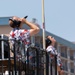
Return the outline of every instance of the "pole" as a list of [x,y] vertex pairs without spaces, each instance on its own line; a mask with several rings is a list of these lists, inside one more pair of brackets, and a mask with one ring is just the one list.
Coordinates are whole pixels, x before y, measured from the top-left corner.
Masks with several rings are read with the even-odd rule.
[[43,32],[43,49],[45,49],[45,19],[44,8],[44,0],[42,0],[42,20]]
[[[42,0],[42,21],[43,33],[43,49],[46,50],[45,45],[45,20],[44,7],[44,0]],[[46,75],[46,54],[44,54],[44,75]]]

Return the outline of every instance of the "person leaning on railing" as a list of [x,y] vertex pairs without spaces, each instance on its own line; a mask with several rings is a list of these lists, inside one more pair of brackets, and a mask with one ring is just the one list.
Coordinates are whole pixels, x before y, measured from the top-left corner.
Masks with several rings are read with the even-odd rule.
[[[26,16],[25,18],[21,18],[16,16],[12,16],[14,17],[9,18],[9,25],[12,29],[9,34],[9,40],[10,40],[12,44],[14,44],[14,40],[20,40],[24,42],[22,43],[24,43],[26,47],[30,44],[30,38],[29,40],[30,36],[32,36],[38,33],[40,30],[38,26],[30,22],[26,19]],[[22,28],[24,24],[30,27],[30,29],[26,29]]]
[[[63,71],[62,64],[60,57],[60,55],[57,51],[54,46],[55,46],[56,40],[55,41],[54,37],[50,36],[47,36],[46,39],[46,49],[47,51],[50,55],[50,59],[53,60],[54,59],[54,55],[57,55],[57,70],[59,74],[59,75],[63,75]],[[54,63],[54,62],[53,61],[53,63]]]

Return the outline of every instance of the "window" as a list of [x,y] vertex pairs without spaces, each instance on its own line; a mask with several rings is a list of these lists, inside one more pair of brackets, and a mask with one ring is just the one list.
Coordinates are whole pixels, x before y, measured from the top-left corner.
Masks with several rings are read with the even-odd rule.
[[71,73],[74,73],[74,63],[70,63],[70,69]]
[[70,59],[73,60],[74,60],[74,53],[73,55],[74,51],[72,50],[70,50]]
[[67,59],[67,47],[63,46],[60,47],[61,51],[61,55],[62,57],[66,57]]

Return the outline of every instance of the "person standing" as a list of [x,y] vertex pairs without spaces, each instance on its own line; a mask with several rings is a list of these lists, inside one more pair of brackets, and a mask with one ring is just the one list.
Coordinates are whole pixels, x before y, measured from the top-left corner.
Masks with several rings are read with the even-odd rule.
[[47,36],[46,39],[46,51],[47,51],[52,62],[51,61],[52,65],[55,61],[54,62],[54,57],[56,54],[57,58],[57,71],[59,75],[63,75],[63,71],[62,64],[60,57],[60,55],[57,51],[54,46],[55,46],[56,40],[55,41],[54,37],[50,36]]
[[[10,25],[10,27],[14,28],[11,31],[9,36],[9,39],[15,39],[16,38],[18,40],[18,39],[25,40],[28,39],[30,36],[32,36],[38,33],[40,29],[39,28],[38,26],[36,26],[36,25],[26,20],[25,18],[20,18],[16,16],[13,16],[12,18],[9,19],[9,25]],[[23,24],[27,25],[28,26],[31,28],[27,30],[27,29],[21,29],[22,28]],[[26,41],[27,42],[27,41]],[[27,43],[26,44],[27,44]]]
[[[27,20],[25,16],[25,18],[21,18],[17,16],[12,16],[14,17],[9,18],[9,25],[12,29],[9,34],[9,39],[12,46],[12,51],[13,49],[13,45],[16,43],[15,40],[19,41],[23,41],[22,42],[25,46],[25,51],[27,51],[28,46],[30,43],[30,39],[29,38],[34,35],[38,33],[40,31],[39,27],[32,23]],[[19,58],[20,59],[21,54],[20,56],[21,52],[20,54],[21,51],[18,52],[18,49],[16,52],[16,59],[18,59]],[[21,27],[24,25],[24,24],[30,27],[30,29],[25,29]],[[24,53],[23,51],[22,53]],[[16,47],[17,49],[17,46]],[[19,47],[20,47],[20,46],[19,45]],[[24,49],[23,48],[23,50],[24,50]],[[14,54],[14,51],[13,52]],[[24,60],[24,62],[25,62],[25,61]]]

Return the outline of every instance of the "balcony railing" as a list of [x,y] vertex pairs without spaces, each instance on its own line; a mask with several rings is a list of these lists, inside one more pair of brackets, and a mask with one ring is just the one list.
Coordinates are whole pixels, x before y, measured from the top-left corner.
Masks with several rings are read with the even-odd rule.
[[[49,61],[51,60],[49,57],[49,55],[46,51],[46,50],[41,49],[41,48],[30,45],[27,49],[27,51],[25,50],[26,48],[22,42],[21,40],[21,42],[19,41],[14,40],[15,42],[12,49],[11,49],[14,55],[13,57],[10,57],[10,45],[8,41],[10,40],[0,39],[0,41],[2,45],[2,48],[4,46],[3,42],[6,42],[8,47],[8,51],[7,49],[8,53],[7,57],[8,56],[7,61],[4,57],[4,54],[2,54],[2,59],[0,61],[0,73],[3,75],[4,75],[4,72],[8,70],[9,75],[45,75],[43,74],[48,75],[53,75],[54,72],[54,74],[55,75],[57,75],[57,61],[56,56],[55,54],[55,58],[54,62]],[[54,66],[54,71],[53,70],[52,66],[53,68]],[[2,49],[1,52],[3,51]],[[5,48],[4,49],[5,51]]]

